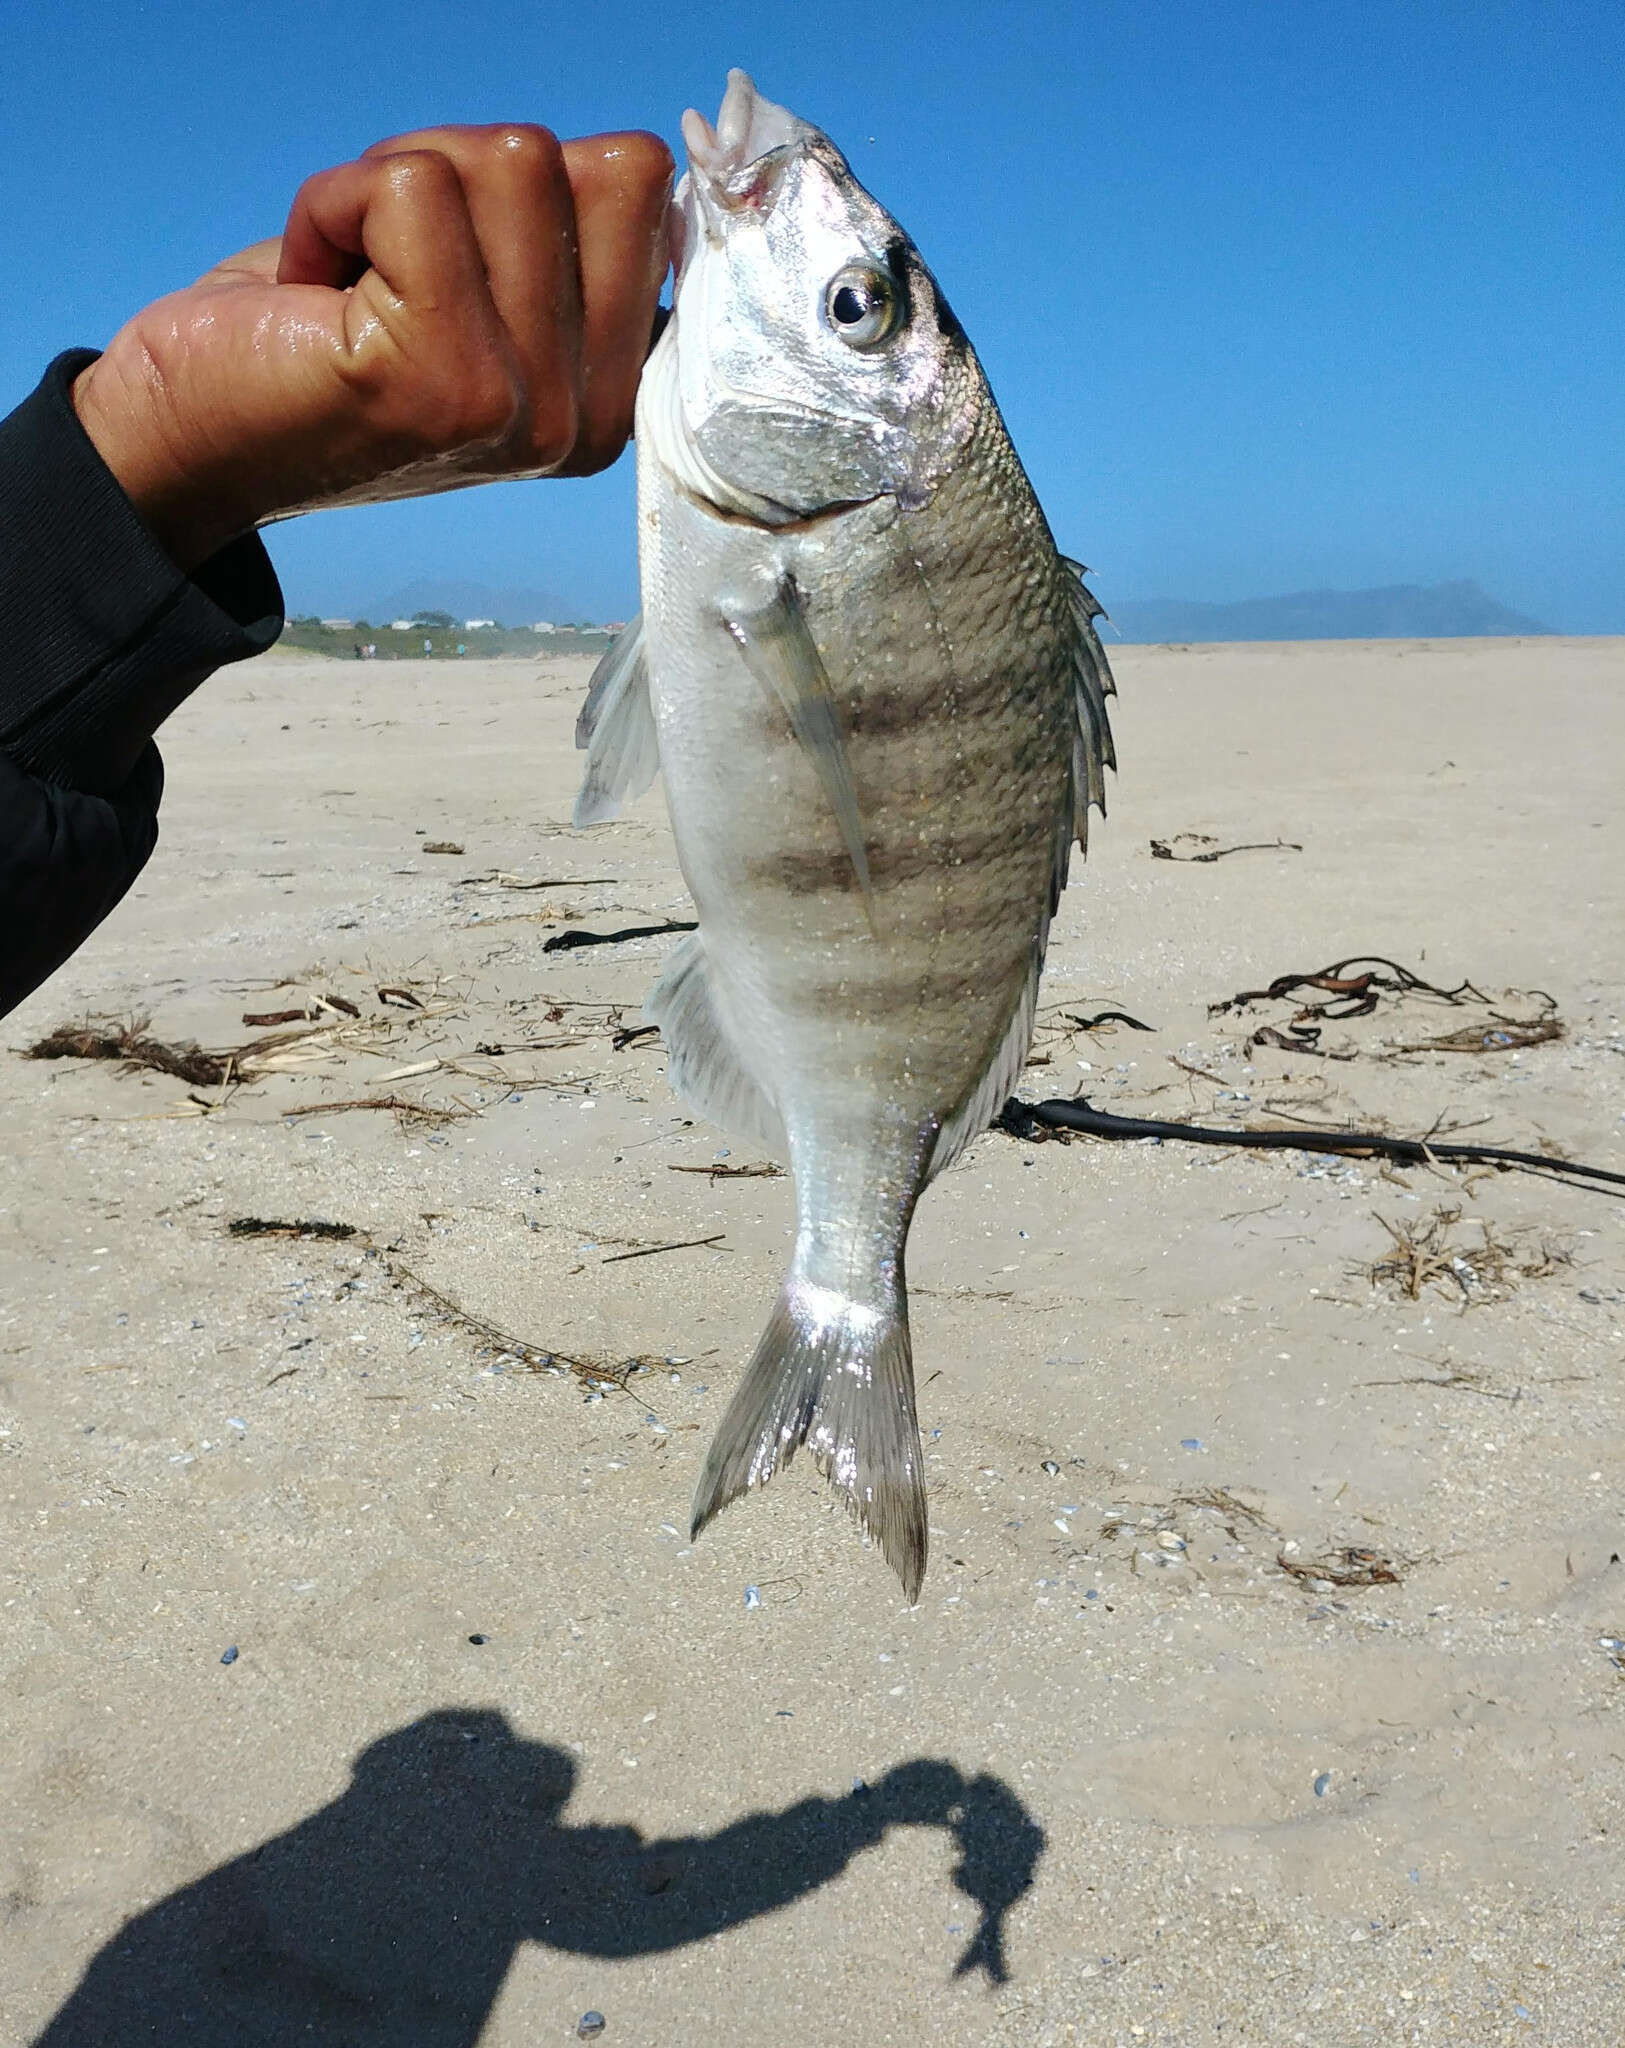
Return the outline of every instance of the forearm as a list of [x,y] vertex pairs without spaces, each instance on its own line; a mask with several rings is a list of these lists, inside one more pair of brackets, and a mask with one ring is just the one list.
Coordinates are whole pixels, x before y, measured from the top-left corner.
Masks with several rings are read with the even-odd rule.
[[159,725],[213,669],[269,646],[281,627],[281,595],[264,550],[252,536],[230,546],[190,577],[181,572],[142,521],[84,432],[70,403],[71,380],[90,358],[81,353],[57,359],[32,397],[0,423],[0,1009],[11,1007],[73,951],[122,896],[152,850],[162,775],[151,740]]

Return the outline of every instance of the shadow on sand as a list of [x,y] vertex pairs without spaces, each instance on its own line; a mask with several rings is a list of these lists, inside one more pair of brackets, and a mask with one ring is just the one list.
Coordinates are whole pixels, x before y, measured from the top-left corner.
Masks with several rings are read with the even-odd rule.
[[911,1759],[867,1790],[836,1799],[808,1798],[782,1811],[753,1813],[713,1834],[648,1840],[633,1826],[572,1826],[562,1818],[578,1769],[563,1750],[519,1738],[496,1711],[450,1709],[429,1714],[373,1743],[358,1757],[349,1789],[306,1820],[179,1890],[125,1925],[101,1950],[33,2048],[100,2048],[155,2041],[201,2047],[474,2048],[520,1943],[536,1942],[574,1953],[618,1959],[670,1950],[783,1907],[827,1882],[897,1825],[950,1829],[961,1855],[953,1880],[982,1918],[955,1971],[1006,1980],[1002,1927],[1010,1907],[1029,1888],[1045,1836],[1015,1794],[994,1776],[967,1777],[946,1760]]

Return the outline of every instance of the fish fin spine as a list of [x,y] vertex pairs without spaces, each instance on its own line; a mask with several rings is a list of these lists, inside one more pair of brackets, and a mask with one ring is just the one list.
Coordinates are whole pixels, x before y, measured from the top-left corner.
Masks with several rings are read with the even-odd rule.
[[917,1602],[927,1558],[927,1512],[915,1405],[910,1334],[902,1285],[889,1302],[864,1305],[792,1273],[783,1290],[711,1446],[694,1498],[690,1533],[696,1537],[720,1510],[789,1465],[802,1445],[895,1570],[910,1604]]
[[1093,807],[1105,815],[1105,770],[1117,766],[1106,701],[1117,693],[1109,662],[1094,621],[1107,615],[1084,582],[1084,565],[1061,555],[1073,628],[1070,651],[1074,697],[1075,729],[1073,747],[1074,814],[1071,828],[1081,849],[1087,847],[1088,810]]

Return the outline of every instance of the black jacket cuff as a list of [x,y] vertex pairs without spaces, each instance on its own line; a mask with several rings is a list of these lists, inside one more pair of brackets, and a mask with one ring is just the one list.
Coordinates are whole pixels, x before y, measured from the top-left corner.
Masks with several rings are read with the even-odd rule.
[[57,357],[32,395],[0,424],[0,746],[19,767],[47,782],[104,796],[124,790],[157,726],[216,668],[261,652],[275,641],[283,622],[283,599],[271,562],[256,534],[232,542],[189,577],[177,567],[145,525],[83,429],[71,402],[72,381],[96,356],[81,349]]

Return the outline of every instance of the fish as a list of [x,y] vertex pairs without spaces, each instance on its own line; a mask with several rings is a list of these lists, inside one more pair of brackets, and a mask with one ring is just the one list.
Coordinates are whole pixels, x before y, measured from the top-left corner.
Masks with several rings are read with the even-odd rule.
[[688,167],[673,199],[673,311],[644,367],[635,414],[641,610],[591,677],[575,740],[587,755],[575,823],[606,821],[660,777],[698,929],[678,945],[644,1008],[665,1039],[671,1085],[696,1113],[791,1167],[797,1231],[783,1286],[705,1460],[692,1505],[691,1532],[787,1466],[803,1444],[917,1603],[927,1563],[927,1513],[905,1280],[906,1239],[921,1194],[989,1124],[1013,1089],[1029,1049],[1050,921],[1115,759],[1106,706],[1114,687],[1082,565],[1060,554],[971,344],[918,250],[822,131],[765,98],[735,69],[714,126],[692,109],[682,121]]

